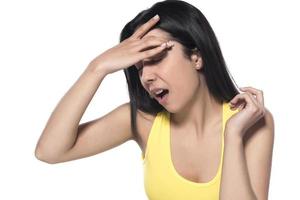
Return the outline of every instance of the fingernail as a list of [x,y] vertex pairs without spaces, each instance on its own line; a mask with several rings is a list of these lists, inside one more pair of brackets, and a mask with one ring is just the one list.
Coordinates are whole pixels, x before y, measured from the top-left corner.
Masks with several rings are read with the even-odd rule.
[[243,105],[242,104],[237,108],[240,110],[244,109],[243,108]]
[[157,19],[159,19],[159,15],[157,14],[152,18]]
[[160,47],[164,47],[168,44],[164,43],[160,45],[162,46]]
[[173,46],[174,44],[174,42],[170,41],[167,42],[168,46]]

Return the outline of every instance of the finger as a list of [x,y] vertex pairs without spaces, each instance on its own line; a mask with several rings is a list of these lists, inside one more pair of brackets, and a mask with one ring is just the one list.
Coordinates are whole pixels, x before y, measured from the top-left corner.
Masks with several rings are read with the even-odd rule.
[[245,105],[244,99],[242,98],[241,94],[237,94],[235,97],[230,100],[229,105],[232,109],[235,109],[239,107],[244,107]]
[[139,27],[134,33],[131,37],[137,39],[138,39],[142,38],[145,33],[153,26],[159,21],[159,16],[157,15],[155,16],[149,20],[144,24]]
[[143,42],[141,41],[139,45],[137,47],[136,51],[143,51],[159,46],[164,44],[165,43],[166,43],[166,47],[168,48],[174,46],[174,42],[171,41],[159,40],[148,39],[147,41]]
[[257,113],[259,113],[260,116],[263,116],[265,114],[265,110],[263,105],[250,93],[248,92],[244,92],[246,93],[243,93],[246,97],[247,95],[253,104],[255,109],[256,114]]
[[242,91],[246,91],[251,93],[255,95],[257,99],[260,103],[263,107],[264,106],[264,102],[263,91],[256,89],[252,87],[242,87],[240,88]]
[[253,102],[256,107],[261,107],[260,104],[260,102],[256,99],[258,98],[255,98],[253,94],[249,92],[245,92],[244,94],[248,96]]
[[253,94],[252,94],[248,92],[246,92],[248,95],[253,101],[254,102],[256,103],[256,108],[259,110],[257,110],[260,114],[262,117],[265,113],[265,110],[264,105],[260,103],[257,99],[257,98],[254,97]]
[[254,98],[255,97],[251,97],[251,94],[250,94],[246,92],[246,93],[239,94],[234,97],[230,102],[230,104],[234,106],[235,108],[240,104],[239,108],[250,107],[254,107],[258,108],[258,104]]
[[163,43],[163,44],[159,46],[152,49],[146,51],[140,52],[140,60],[142,60],[149,57],[153,56],[159,53],[165,49],[167,48],[167,43]]
[[[140,52],[148,50],[154,48],[163,44],[164,43],[168,44],[167,45],[164,49],[169,48],[175,45],[174,44],[172,41],[167,41],[166,39],[162,39],[158,37],[154,36],[149,36],[149,37],[138,40],[134,40],[132,43],[133,48],[129,51],[136,52]],[[139,69],[141,64],[142,64],[140,59],[138,62],[134,64],[137,69]],[[162,53],[165,51],[161,51],[158,53]]]

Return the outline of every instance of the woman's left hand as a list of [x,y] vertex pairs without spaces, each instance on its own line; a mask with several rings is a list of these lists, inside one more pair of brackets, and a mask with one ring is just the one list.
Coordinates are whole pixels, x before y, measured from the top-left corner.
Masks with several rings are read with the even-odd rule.
[[230,107],[234,110],[238,108],[239,112],[236,113],[229,118],[226,123],[226,129],[228,132],[228,134],[233,134],[234,138],[235,137],[243,138],[247,130],[265,115],[265,109],[264,105],[263,92],[260,90],[250,87],[243,87],[239,89],[245,93],[237,94],[230,102]]

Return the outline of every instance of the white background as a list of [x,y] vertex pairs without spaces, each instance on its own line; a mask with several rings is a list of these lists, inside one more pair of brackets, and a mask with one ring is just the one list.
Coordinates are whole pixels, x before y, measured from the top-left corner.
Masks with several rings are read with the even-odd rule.
[[[0,78],[1,100],[0,179],[0,199],[90,199],[146,199],[143,184],[143,170],[140,146],[131,141],[98,155],[74,161],[52,165],[37,160],[34,155],[35,145],[51,113],[60,99],[78,78],[92,59],[107,49],[118,44],[121,29],[140,11],[149,7],[157,1],[142,0],[130,1],[32,1],[12,1],[0,1]],[[275,140],[269,199],[298,199],[299,165],[299,106],[299,48],[300,44],[299,7],[295,1],[268,1],[254,0],[245,2],[234,1],[191,0],[187,1],[200,9],[207,18],[216,34],[229,69],[239,86],[251,86],[264,91],[266,107],[271,111],[275,120]],[[125,78],[122,70],[107,76],[103,81],[81,120],[81,123],[100,117],[118,106],[129,100]]]

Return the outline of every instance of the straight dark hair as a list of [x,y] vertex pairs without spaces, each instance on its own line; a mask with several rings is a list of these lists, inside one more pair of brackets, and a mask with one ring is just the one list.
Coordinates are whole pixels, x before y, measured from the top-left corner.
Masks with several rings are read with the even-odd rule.
[[[218,102],[229,102],[235,95],[239,94],[234,81],[227,68],[216,37],[209,23],[203,14],[194,6],[186,2],[178,0],[164,0],[166,1],[157,2],[151,7],[138,13],[130,22],[128,22],[122,30],[120,36],[120,42],[130,37],[138,27],[145,23],[151,18],[157,14],[160,16],[160,20],[150,29],[160,29],[170,34],[172,38],[183,45],[183,49],[184,55],[189,59],[196,47],[202,58],[203,66],[199,73],[203,73],[210,93]],[[138,72],[134,64],[124,70],[127,82],[130,99],[131,121],[131,129],[136,140],[140,139],[137,129],[136,122],[137,111],[139,110],[155,116],[159,112],[167,110],[154,99],[150,98],[148,93],[141,84]]]

